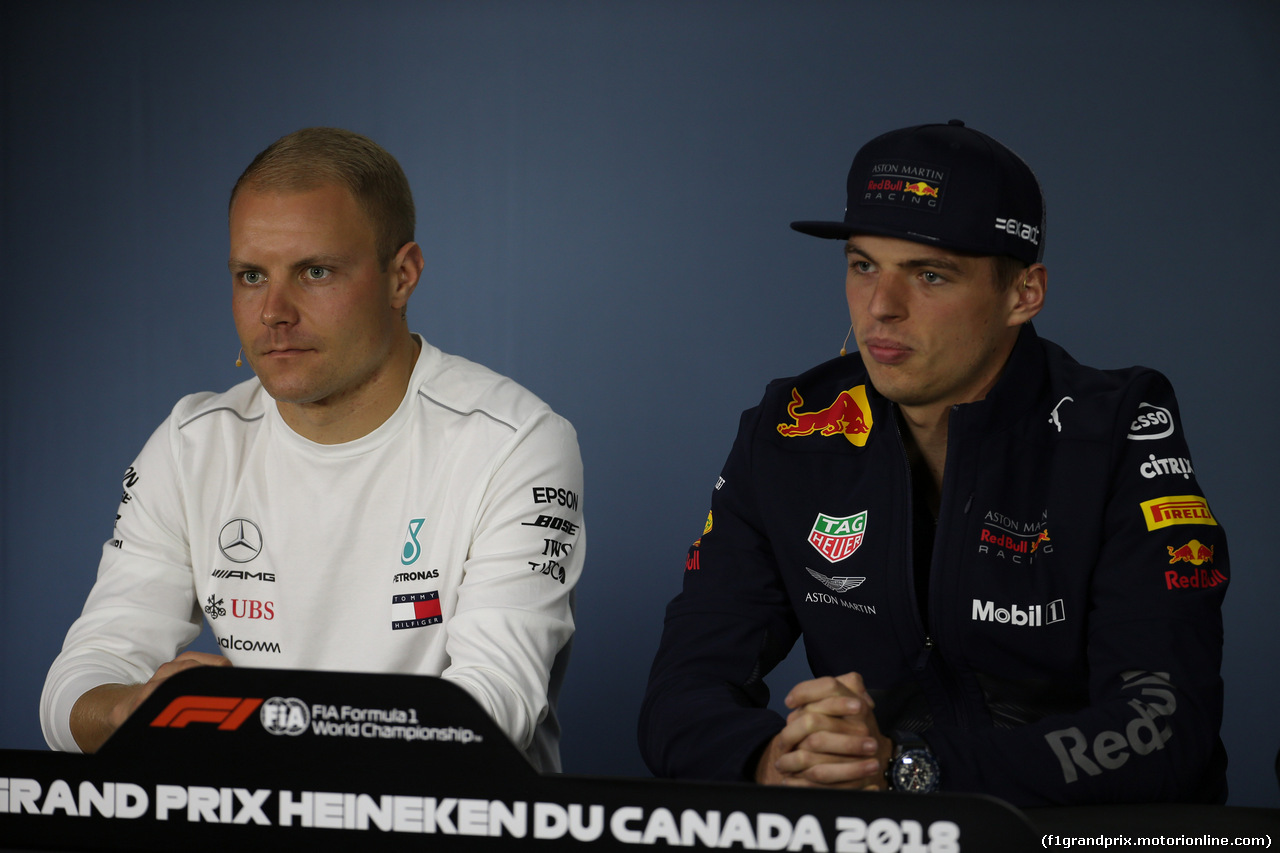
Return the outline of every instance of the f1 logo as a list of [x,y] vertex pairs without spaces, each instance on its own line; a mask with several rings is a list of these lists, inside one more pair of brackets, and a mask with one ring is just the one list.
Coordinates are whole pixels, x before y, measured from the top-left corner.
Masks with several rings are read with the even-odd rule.
[[232,731],[237,729],[264,701],[259,698],[196,696],[187,695],[176,698],[149,724],[153,727],[185,728],[189,723],[217,723],[220,730]]

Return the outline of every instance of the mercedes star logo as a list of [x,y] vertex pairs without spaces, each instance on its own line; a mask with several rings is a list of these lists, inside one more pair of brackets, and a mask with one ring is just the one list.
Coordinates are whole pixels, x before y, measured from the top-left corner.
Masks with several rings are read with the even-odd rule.
[[262,550],[263,542],[261,531],[254,522],[243,518],[235,518],[225,524],[221,530],[219,537],[219,550],[229,560],[236,563],[246,563],[255,559]]

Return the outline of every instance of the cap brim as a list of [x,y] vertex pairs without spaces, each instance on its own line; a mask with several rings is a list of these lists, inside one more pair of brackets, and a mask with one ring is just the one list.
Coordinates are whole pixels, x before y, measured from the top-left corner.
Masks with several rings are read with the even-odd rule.
[[[934,236],[902,231],[894,228],[888,228],[876,225],[857,225],[841,222],[819,221],[797,221],[791,223],[791,228],[801,233],[817,237],[831,239],[847,239],[855,234],[865,234],[889,237],[941,248],[967,255],[978,256],[990,255],[990,248],[956,241],[947,241]],[[1027,265],[1034,262],[1022,258]]]
[[812,236],[830,239],[847,239],[855,231],[851,226],[843,222],[819,221],[792,221],[789,226],[795,231]]

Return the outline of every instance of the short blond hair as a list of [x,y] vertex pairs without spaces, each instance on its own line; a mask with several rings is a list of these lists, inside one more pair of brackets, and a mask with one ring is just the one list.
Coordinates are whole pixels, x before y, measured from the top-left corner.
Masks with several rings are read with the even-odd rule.
[[398,161],[383,148],[367,137],[341,128],[311,127],[296,131],[281,138],[257,155],[237,180],[230,195],[232,204],[243,187],[257,191],[300,192],[331,184],[346,186],[373,226],[380,265],[386,267],[403,245],[414,240],[415,208],[409,183]]

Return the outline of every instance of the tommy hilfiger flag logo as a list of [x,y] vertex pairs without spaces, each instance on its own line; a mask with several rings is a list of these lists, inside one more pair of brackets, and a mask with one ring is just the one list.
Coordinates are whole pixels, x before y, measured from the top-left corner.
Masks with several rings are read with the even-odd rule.
[[421,627],[442,623],[442,613],[438,590],[408,594],[397,594],[392,597],[391,612],[391,628],[397,630]]
[[843,517],[834,517],[819,513],[807,540],[830,562],[835,563],[843,560],[852,555],[860,546],[863,540],[867,523],[868,512],[864,511],[854,515]]

